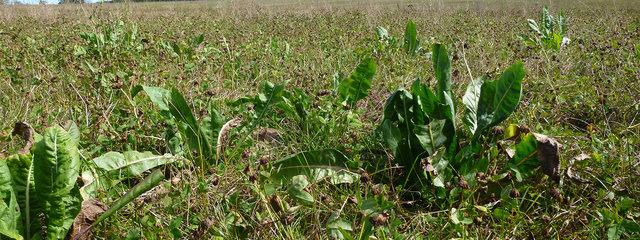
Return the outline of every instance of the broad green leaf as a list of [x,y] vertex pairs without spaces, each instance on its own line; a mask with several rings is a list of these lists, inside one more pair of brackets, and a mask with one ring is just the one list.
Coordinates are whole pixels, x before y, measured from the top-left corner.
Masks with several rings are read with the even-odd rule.
[[404,46],[405,52],[409,54],[414,55],[418,52],[419,48],[419,42],[417,38],[417,32],[415,23],[413,21],[409,21],[406,26],[404,34]]
[[90,171],[86,171],[81,174],[84,181],[84,185],[80,190],[84,198],[88,198],[95,197],[95,190],[99,188],[107,189],[125,179],[136,177],[140,177],[143,173],[156,167],[172,163],[180,159],[170,154],[160,155],[156,155],[150,152],[127,151],[123,153],[115,152],[109,152],[101,156],[94,158],[92,161],[100,172],[95,174]]
[[608,228],[607,233],[607,239],[610,240],[616,240],[620,239],[621,231],[623,229],[619,229],[621,228],[618,224],[614,224]]
[[480,96],[479,98],[477,112],[477,126],[474,133],[475,136],[479,135],[489,128],[493,122],[494,110],[494,101],[496,93],[496,85],[495,81],[485,81],[481,86]]
[[222,127],[225,123],[224,117],[218,112],[211,103],[209,106],[209,116],[206,117],[201,125],[202,126],[202,130],[207,138],[209,143],[213,145],[217,145],[217,139],[220,131]]
[[536,21],[532,19],[527,19],[528,24],[531,30],[538,34],[542,34],[541,33],[539,29],[538,25]]
[[561,12],[558,17],[557,20],[558,29],[561,35],[563,36],[566,34],[567,28],[566,23],[566,19],[564,15],[565,14]]
[[388,30],[381,26],[378,26],[376,29],[376,35],[378,38],[378,40],[383,41],[389,38],[389,35]]
[[[9,170],[12,176],[12,184],[20,209],[21,223],[18,227],[21,233],[28,233],[37,232],[40,227],[39,221],[35,221],[42,207],[42,201],[38,201],[36,198],[33,174],[33,156],[30,154],[17,154],[6,159]],[[23,234],[27,236],[31,235]]]
[[[412,93],[415,105],[417,103],[417,108],[413,110],[416,114],[416,124],[424,124],[428,122],[432,118],[436,115],[436,110],[439,104],[438,98],[436,96],[426,85],[420,83],[419,78],[412,84]],[[421,111],[416,111],[418,109]]]
[[170,95],[169,110],[173,117],[183,124],[181,125],[181,130],[184,134],[190,149],[199,153],[200,155],[197,161],[200,167],[203,168],[208,165],[208,161],[214,157],[212,146],[208,141],[204,133],[201,129],[184,97],[178,90],[174,88],[171,91]]
[[103,155],[93,159],[93,163],[95,163],[98,168],[106,172],[110,172],[110,175],[119,177],[120,178],[127,178],[141,176],[144,172],[156,167],[174,162],[179,159],[169,154],[161,155],[156,155],[150,152],[127,151],[123,153],[115,152],[109,152]]
[[359,175],[350,171],[347,157],[339,151],[332,149],[326,149],[322,150],[316,150],[297,153],[276,161],[273,164],[274,169],[271,175],[272,179],[279,182],[286,181],[298,175],[306,175],[310,181],[314,182],[326,179],[333,184],[351,183],[358,179]]
[[47,239],[64,239],[74,219],[80,210],[80,198],[78,189],[76,183],[79,173],[80,167],[80,163],[78,151],[76,143],[66,131],[58,126],[47,128],[42,140],[35,145],[33,163],[35,191],[39,201],[43,202],[43,212],[47,219]]
[[415,125],[414,129],[414,133],[422,146],[426,150],[429,155],[433,154],[434,152],[446,142],[447,138],[443,133],[443,129],[445,125],[446,120],[435,120],[426,125]]
[[640,224],[631,220],[626,220],[625,218],[620,224],[620,226],[624,228],[626,232],[633,233],[640,233]]
[[444,93],[451,95],[451,85],[452,87],[451,78],[451,69],[449,57],[445,45],[441,44],[434,44],[432,48],[432,56],[433,66],[435,73],[437,81],[437,90],[438,96],[441,101],[444,101]]
[[441,188],[445,188],[447,182],[452,178],[452,171],[449,166],[449,162],[444,158],[445,148],[440,148],[427,158],[428,163],[433,167],[433,172],[426,171],[426,174],[431,177],[432,185]]
[[335,213],[332,213],[327,222],[327,227],[326,225],[327,231],[328,231],[330,236],[335,239],[347,239],[349,238],[349,234],[343,234],[343,232],[348,232],[353,231],[353,229],[351,223],[339,217],[338,213],[334,212]]
[[551,32],[553,29],[553,17],[550,13],[547,6],[544,6],[542,11],[541,22],[542,26],[543,24],[543,32]]
[[408,119],[410,119],[412,114],[411,111],[413,97],[407,90],[401,89],[393,93],[387,100],[385,104],[384,111],[384,118],[393,121],[398,121],[403,122]]
[[166,89],[158,87],[154,87],[146,86],[143,85],[142,87],[145,92],[149,97],[154,104],[162,111],[169,111],[168,100],[170,97],[170,91]]
[[304,190],[309,184],[308,179],[307,181],[307,176],[303,175],[298,175],[291,178],[287,190],[290,196],[295,200],[301,204],[306,205],[311,205],[314,203],[314,199],[311,194]]
[[391,120],[385,119],[382,124],[381,127],[383,138],[388,147],[395,153],[398,151],[398,147],[401,143],[399,142],[403,141],[402,136],[400,130]]
[[521,86],[525,73],[524,67],[522,62],[518,62],[503,72],[499,79],[495,81],[485,81],[481,87],[480,97],[478,102],[477,115],[477,127],[474,133],[475,136],[482,134],[488,129],[500,123],[513,113],[518,105],[521,97]]
[[479,78],[480,79],[472,80],[471,82],[467,87],[467,89],[463,97],[463,104],[465,105],[464,122],[467,126],[468,130],[472,133],[474,133],[477,127],[477,116],[479,100],[480,99],[481,87],[483,83],[483,79]]
[[632,208],[635,203],[635,200],[632,198],[626,197],[622,197],[619,201],[617,205],[618,211],[622,214],[626,214],[627,211]]
[[348,105],[354,106],[356,102],[368,96],[372,81],[376,71],[376,65],[375,61],[371,58],[364,58],[359,64],[349,78],[344,79],[339,83],[338,88],[338,93],[342,101],[346,101]]
[[451,149],[449,150],[454,150],[455,146],[456,137],[455,114],[455,110],[453,101],[449,94],[443,91],[444,101],[444,106],[440,109],[442,109],[443,119],[447,120],[444,127],[443,132],[447,138],[447,143]]
[[523,78],[524,80],[525,72],[523,62],[519,62],[506,69],[496,82],[496,92],[493,103],[494,103],[494,112],[491,126],[494,126],[505,120],[510,115],[514,112],[519,103],[522,91],[521,86]]
[[537,158],[537,141],[534,135],[530,133],[522,137],[521,141],[516,145],[515,154],[508,162],[508,166],[512,169],[516,171],[525,176],[531,175],[532,171],[540,165]]
[[71,123],[68,130],[69,134],[71,137],[76,143],[76,145],[78,145],[80,141],[80,134],[81,136],[80,130],[76,123],[75,122],[71,122]]
[[19,226],[21,226],[20,219],[20,208],[18,204],[12,181],[12,176],[5,159],[0,159],[0,231],[0,238],[7,237],[13,239],[23,239],[20,233]]

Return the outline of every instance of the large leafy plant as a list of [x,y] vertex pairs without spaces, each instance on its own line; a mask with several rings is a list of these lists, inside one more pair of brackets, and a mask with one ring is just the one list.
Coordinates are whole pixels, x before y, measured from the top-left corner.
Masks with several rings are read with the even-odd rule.
[[523,132],[515,134],[516,130],[512,130],[507,138],[517,140],[511,142],[493,137],[489,130],[506,120],[516,109],[520,100],[525,72],[523,64],[519,62],[509,67],[495,80],[481,78],[471,81],[462,100],[465,109],[463,120],[466,131],[456,126],[456,109],[451,90],[451,69],[449,57],[445,45],[433,44],[432,55],[437,84],[434,92],[418,79],[412,85],[411,90],[399,89],[390,96],[385,104],[384,115],[379,131],[386,145],[393,153],[395,162],[402,167],[402,183],[406,188],[427,190],[436,187],[438,196],[443,197],[450,181],[455,177],[463,179],[469,174],[486,171],[488,163],[486,153],[494,151],[496,145],[494,141],[499,140],[504,143],[515,143],[515,150],[508,148],[514,154],[506,154],[508,171],[513,171],[520,181],[524,176],[529,176],[533,170],[542,165],[544,172],[557,180],[558,150],[559,146],[556,141],[543,135]]
[[58,126],[47,129],[41,139],[34,145],[33,154],[20,154],[14,155],[0,162],[1,192],[3,199],[0,215],[3,220],[0,232],[5,236],[15,239],[31,238],[63,239],[71,226],[75,217],[79,213],[81,200],[79,189],[76,182],[80,169],[80,163],[77,146],[77,141],[65,130]]
[[561,13],[557,16],[553,16],[549,11],[549,9],[545,6],[542,10],[539,23],[532,19],[527,19],[528,25],[533,36],[520,35],[519,38],[528,44],[541,47],[545,49],[558,50],[565,45],[569,43],[570,40],[567,36],[567,30],[566,19],[563,13]]
[[[18,153],[0,160],[0,196],[3,200],[0,204],[0,235],[12,239],[65,239],[69,230],[80,212],[83,200],[87,200],[95,197],[88,195],[82,196],[80,187],[77,182],[81,168],[78,146],[79,138],[79,131],[74,123],[67,131],[59,126],[49,127],[42,136],[36,133],[27,125],[19,123],[14,133],[22,135],[27,143],[24,149]],[[162,172],[156,172],[136,186],[123,197],[117,200],[112,208],[103,213],[94,223],[100,222],[113,214],[136,197],[157,185],[163,177]],[[139,159],[130,164],[114,167],[114,169],[125,169],[127,177],[131,174],[141,175],[145,171],[159,165],[158,162],[151,162],[144,159]],[[127,152],[127,156],[148,156],[152,154]],[[113,166],[123,162],[116,161],[102,164]],[[111,153],[96,159],[107,158],[117,153]]]

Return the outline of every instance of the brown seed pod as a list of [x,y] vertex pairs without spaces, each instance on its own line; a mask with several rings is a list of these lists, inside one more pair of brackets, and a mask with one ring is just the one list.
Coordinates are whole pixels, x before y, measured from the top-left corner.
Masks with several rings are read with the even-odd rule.
[[487,181],[486,175],[482,172],[480,172],[476,174],[476,178],[478,182],[484,183],[488,182]]
[[499,136],[503,134],[504,134],[504,128],[500,126],[497,126],[492,129],[492,134],[495,136]]
[[280,199],[276,194],[272,195],[269,201],[270,205],[275,212],[278,213],[282,211],[282,203]]
[[253,174],[249,176],[249,181],[253,183],[255,183],[257,181],[258,177],[256,173]]
[[171,180],[171,184],[174,186],[178,185],[181,180],[181,178],[176,176],[177,177],[173,177]]
[[269,157],[267,156],[262,156],[261,158],[260,156],[259,163],[262,167],[263,166],[267,165],[269,161]]
[[518,129],[521,134],[526,134],[531,132],[531,131],[527,126],[521,125],[519,127],[518,125]]
[[363,184],[365,184],[365,185],[370,183],[371,182],[371,178],[367,172],[365,171],[364,170],[361,174],[360,179]]
[[244,169],[243,168],[243,173],[245,174],[249,174],[251,172],[251,168],[250,165],[246,165]]
[[373,225],[377,227],[386,225],[388,223],[389,215],[388,213],[381,213],[379,214],[375,214],[371,216],[370,220]]
[[555,187],[551,189],[551,193],[554,198],[559,202],[562,203],[564,202],[564,198],[563,198],[562,194],[558,188]]
[[469,186],[465,179],[461,177],[460,178],[460,179],[458,183],[458,186],[463,189],[468,189],[469,187]]
[[243,152],[242,156],[242,160],[246,162],[246,161],[250,156],[251,153],[250,152],[248,149],[245,149]]
[[372,193],[375,195],[380,195],[382,191],[381,187],[378,185],[373,185],[371,189]]
[[219,179],[218,177],[214,177],[211,181],[211,185],[213,186],[217,186],[219,183]]
[[520,196],[520,192],[515,188],[513,188],[510,193],[510,196],[513,198],[519,198]]

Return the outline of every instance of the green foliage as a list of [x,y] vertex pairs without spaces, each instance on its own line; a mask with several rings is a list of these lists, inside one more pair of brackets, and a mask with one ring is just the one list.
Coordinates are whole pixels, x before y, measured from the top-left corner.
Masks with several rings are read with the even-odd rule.
[[[500,76],[498,80],[490,81],[480,78],[470,83],[462,100],[466,109],[463,120],[472,136],[471,141],[458,140],[465,133],[456,131],[456,113],[451,90],[451,70],[450,61],[445,46],[436,43],[432,49],[433,66],[436,75],[437,85],[435,94],[417,79],[413,84],[411,92],[401,89],[390,95],[384,108],[384,117],[379,128],[383,140],[394,155],[394,161],[403,167],[403,177],[406,187],[427,190],[430,185],[441,189],[435,194],[439,197],[444,197],[443,191],[454,176],[454,171],[463,176],[474,171],[486,171],[487,162],[474,160],[476,154],[486,151],[489,146],[479,142],[488,129],[501,123],[514,112],[520,100],[522,83],[525,73],[523,63],[517,63],[505,70]],[[557,158],[547,157],[557,153],[557,145],[547,144],[549,150],[542,153],[536,148],[537,141],[526,137],[517,145],[516,156],[512,160],[511,169],[529,174],[536,168],[542,165],[545,173],[555,178],[557,174]],[[535,162],[528,161],[528,155],[541,153],[537,158],[532,158]]]
[[46,234],[46,238],[51,239],[63,239],[71,226],[75,217],[79,213],[81,199],[76,182],[80,171],[80,162],[78,153],[77,144],[66,131],[60,127],[53,127],[46,130],[42,140],[35,145],[34,150],[33,171],[35,191],[37,199],[42,202],[42,213],[49,219],[45,225],[47,229]]
[[124,180],[141,176],[147,171],[160,166],[172,163],[180,159],[169,154],[161,155],[156,155],[150,152],[127,151],[122,153],[118,152],[109,152],[93,159],[91,163],[95,164],[95,169],[87,170],[81,173],[84,180],[84,186],[79,189],[84,199],[96,197],[96,189],[107,189]]
[[404,34],[404,42],[403,46],[406,53],[412,55],[416,55],[420,50],[420,43],[418,39],[417,38],[417,32],[415,23],[413,21],[409,21],[406,26]]
[[567,32],[566,20],[563,13],[556,17],[551,14],[546,6],[544,6],[542,11],[539,23],[532,19],[527,19],[529,27],[534,36],[519,35],[519,38],[527,44],[539,46],[545,49],[558,50],[570,41],[567,36]]
[[309,181],[307,179],[306,175],[298,175],[293,177],[292,177],[289,183],[287,190],[290,196],[294,199],[300,203],[304,205],[311,205],[315,202],[313,197],[311,194],[304,190],[309,185]]
[[3,201],[0,201],[0,235],[13,239],[23,239],[19,230],[18,231],[18,226],[20,224],[20,208],[18,205],[17,198],[12,181],[12,176],[5,160],[0,160],[0,197]]
[[203,32],[188,41],[165,41],[161,42],[161,46],[167,51],[169,52],[171,56],[175,57],[186,63],[185,66],[189,71],[195,67],[194,61],[206,59],[205,58],[214,51],[214,49],[206,46],[205,37]]
[[437,93],[440,100],[443,101],[445,97],[443,96],[446,94],[452,97],[451,90],[451,66],[450,61],[447,50],[445,46],[441,44],[434,44],[432,50],[432,54],[433,66],[438,84]]
[[480,79],[471,82],[463,98],[463,102],[467,111],[464,117],[464,121],[467,125],[467,127],[473,134],[476,137],[486,132],[486,130],[498,124],[503,121],[514,112],[519,103],[522,91],[521,87],[525,72],[523,64],[521,62],[513,65],[502,73],[498,80],[494,81],[488,81]]
[[[32,159],[30,155],[15,155],[3,161],[0,167],[2,179],[2,193],[11,208],[1,212],[0,219],[6,219],[2,231],[5,236],[20,239],[24,238],[31,239],[36,236],[49,239],[64,239],[76,216],[80,210],[81,197],[76,183],[80,168],[80,162],[76,142],[67,131],[58,126],[55,126],[47,129],[41,140],[34,145]],[[44,215],[48,221],[41,222],[37,216]],[[48,229],[44,233],[40,232],[40,227]]]
[[339,151],[332,149],[324,149],[322,150],[305,151],[291,155],[279,160],[275,161],[272,165],[273,170],[270,174],[272,180],[276,182],[282,182],[290,180],[299,175],[305,175],[310,181],[314,182],[322,180],[327,180],[333,184],[347,183],[351,183],[358,179],[358,175],[350,171],[354,166],[344,154]]
[[[0,203],[0,235],[14,239],[65,239],[69,230],[80,212],[82,199],[81,192],[77,182],[80,173],[81,165],[78,147],[79,139],[79,128],[72,123],[68,131],[58,126],[47,128],[42,136],[36,138],[37,142],[33,145],[30,153],[21,153],[12,155],[5,159],[0,159],[0,197],[5,200]],[[102,174],[109,175],[118,181],[128,177],[138,176],[149,169],[174,161],[170,156],[157,157],[148,152],[142,153],[132,151],[123,153],[111,152],[95,159],[94,162]],[[133,189],[134,195],[125,201],[130,202],[134,198],[157,184],[157,179],[151,183],[145,182],[146,186]],[[114,209],[97,219],[103,220],[122,206],[123,202],[116,202]],[[84,184],[83,189],[89,188],[95,191],[98,187],[89,182]],[[85,194],[85,198],[96,197],[93,195]],[[82,174],[88,174],[91,178],[91,170]],[[27,126],[29,131],[34,131]]]
[[508,164],[511,169],[516,173],[516,178],[521,180],[523,178],[522,173],[529,173],[540,165],[536,157],[537,149],[537,140],[533,134],[527,134],[522,137],[521,142],[516,145],[515,149],[515,153],[514,157],[509,160]]
[[366,97],[368,94],[371,87],[372,81],[376,71],[376,64],[372,58],[364,58],[359,64],[355,70],[349,78],[343,79],[339,81],[338,87],[337,91],[340,98],[344,103],[342,104],[347,104],[351,106],[354,106],[356,102]]
[[96,59],[105,60],[113,54],[121,54],[138,53],[143,50],[143,44],[138,33],[138,28],[134,26],[127,28],[123,21],[119,21],[115,24],[104,28],[103,32],[84,32],[80,33],[80,37],[84,40],[84,45],[75,46],[74,54],[77,56],[85,56]]
[[[184,97],[178,90],[174,89],[170,91],[162,88],[157,87],[141,86],[150,99],[160,110],[161,115],[163,116],[169,125],[174,126],[179,130],[180,136],[178,139],[173,133],[167,136],[168,147],[178,155],[183,152],[179,150],[183,146],[196,153],[194,157],[199,168],[203,171],[209,166],[216,156],[215,148],[219,131],[223,125],[222,117],[213,106],[210,106],[209,112],[209,116],[206,116],[202,122],[198,122],[193,114],[189,105]],[[174,140],[178,140],[177,144]],[[180,142],[181,139],[185,142]]]
[[[253,120],[253,125],[259,124],[266,116],[272,116],[276,110],[281,111],[290,116],[297,116],[303,119],[306,114],[303,109],[300,102],[295,103],[291,101],[296,97],[293,94],[285,89],[285,84],[274,84],[268,81],[263,83],[260,92],[256,95],[252,97],[246,96],[237,100],[232,103],[233,106],[245,106],[250,105],[253,110],[249,112],[250,116]],[[307,98],[304,94],[300,97]]]

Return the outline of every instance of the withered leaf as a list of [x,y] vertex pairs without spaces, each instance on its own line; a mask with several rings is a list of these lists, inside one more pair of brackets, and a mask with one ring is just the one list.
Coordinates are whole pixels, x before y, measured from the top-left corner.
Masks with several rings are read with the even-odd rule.
[[81,209],[80,213],[76,217],[74,221],[72,230],[71,239],[91,239],[91,234],[90,232],[78,237],[78,235],[83,232],[83,230],[89,228],[93,224],[100,214],[107,210],[107,206],[101,202],[95,199],[89,199],[82,202]]
[[259,141],[261,141],[272,142],[272,143],[281,141],[282,139],[280,132],[278,130],[271,128],[262,128],[254,132],[254,137]]
[[25,154],[29,152],[34,141],[33,134],[33,130],[29,124],[25,122],[16,122],[14,126],[14,128],[12,132],[12,135],[17,135],[21,137],[25,142],[25,146],[19,151],[21,154]]
[[559,150],[561,146],[556,140],[545,135],[534,133],[534,135],[537,141],[537,157],[543,172],[544,173],[556,181],[560,181],[559,170]]

